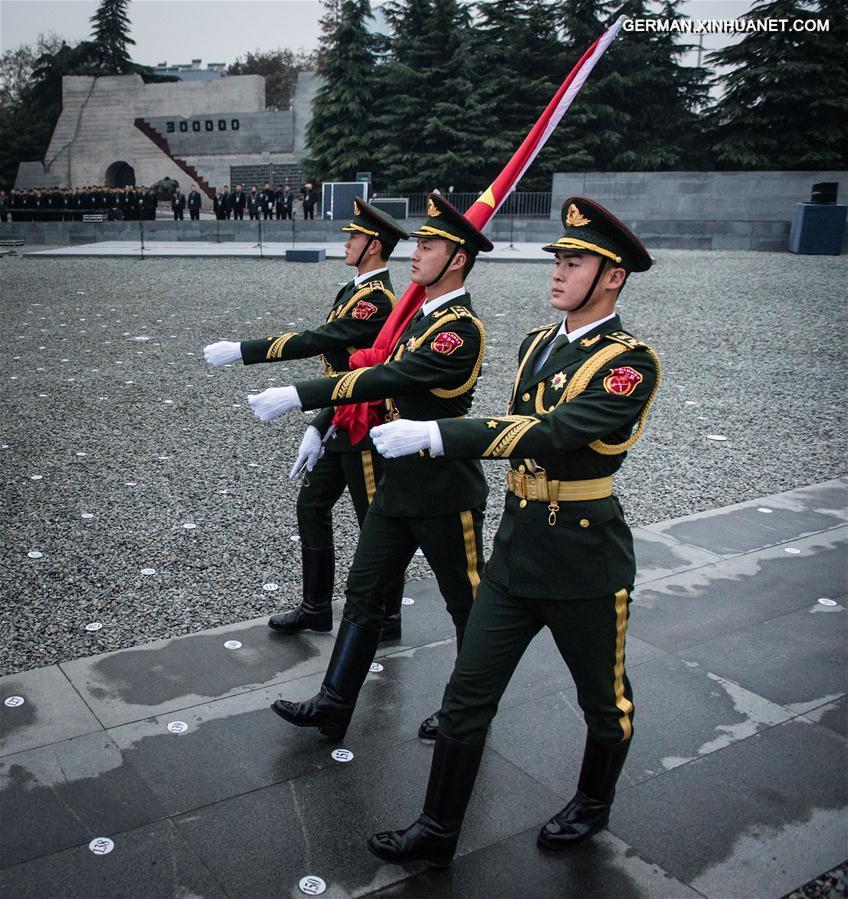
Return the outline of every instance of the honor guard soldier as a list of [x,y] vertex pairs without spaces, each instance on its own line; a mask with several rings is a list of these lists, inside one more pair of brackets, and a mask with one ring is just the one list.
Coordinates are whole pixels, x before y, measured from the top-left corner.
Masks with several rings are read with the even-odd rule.
[[[317,727],[323,734],[336,740],[344,737],[379,640],[385,585],[405,569],[419,545],[435,574],[460,644],[482,571],[482,523],[487,487],[479,461],[433,459],[417,456],[385,463],[385,472],[366,515],[346,585],[346,602],[332,657],[319,693],[305,702],[275,701],[273,711],[299,727]],[[485,332],[463,283],[479,251],[491,251],[492,243],[442,197],[430,196],[426,223],[411,234],[419,241],[412,258],[412,281],[425,287],[427,299],[396,344],[386,363],[266,391],[248,399],[256,415],[266,421],[293,408],[313,409],[383,399],[389,400],[388,417],[402,416],[422,421],[439,416],[462,416],[468,412],[485,351]],[[423,721],[418,735],[432,740],[438,723],[435,714]]]
[[426,450],[435,460],[510,459],[505,508],[455,668],[444,696],[423,814],[408,829],[374,834],[367,845],[379,858],[398,863],[421,859],[442,867],[451,863],[484,748],[487,729],[517,664],[532,638],[547,625],[573,678],[588,730],[577,790],[572,800],[541,829],[537,843],[550,850],[572,846],[604,828],[632,735],[633,697],[624,666],[629,602],[635,576],[633,542],[620,505],[613,493],[613,476],[644,429],[646,415],[659,385],[659,362],[654,351],[623,329],[614,306],[629,273],[647,271],[652,260],[639,240],[605,208],[583,197],[570,197],[563,206],[564,237],[542,248],[556,255],[551,290],[552,306],[565,314],[562,322],[531,331],[522,344],[508,414],[488,418],[424,422],[398,421],[371,430],[377,449],[389,459]]
[[[207,361],[217,367],[238,360],[251,364],[321,356],[326,376],[349,371],[348,359],[356,349],[370,347],[396,303],[386,263],[399,240],[407,235],[392,217],[356,198],[352,223],[341,229],[350,235],[345,245],[345,263],[357,269],[357,275],[338,292],[324,324],[312,330],[287,333],[267,339],[212,343],[203,350]],[[305,469],[308,474],[298,494],[297,513],[303,568],[303,602],[295,611],[270,617],[269,626],[278,632],[291,634],[305,629],[326,632],[332,630],[332,600],[335,565],[332,511],[347,486],[360,527],[383,472],[383,461],[375,452],[368,436],[353,445],[347,433],[332,426],[333,409],[328,409],[307,428],[291,477],[295,477]],[[382,621],[382,640],[401,637],[401,604],[405,565],[386,586],[382,597],[387,610]]]

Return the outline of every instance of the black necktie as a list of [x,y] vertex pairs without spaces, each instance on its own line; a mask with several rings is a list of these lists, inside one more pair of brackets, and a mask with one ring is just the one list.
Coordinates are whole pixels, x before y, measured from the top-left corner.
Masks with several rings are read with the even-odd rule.
[[568,344],[569,342],[568,336],[564,334],[557,336],[553,342],[551,349],[551,354],[555,353],[564,346]]
[[413,326],[417,325],[424,317],[424,312],[422,307],[418,311],[412,319],[411,324]]

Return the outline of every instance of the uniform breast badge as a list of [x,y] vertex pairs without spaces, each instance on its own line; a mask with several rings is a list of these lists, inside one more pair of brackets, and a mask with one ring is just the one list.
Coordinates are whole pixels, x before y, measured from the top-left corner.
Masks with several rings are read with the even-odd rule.
[[621,396],[628,396],[632,394],[643,379],[643,375],[631,367],[626,366],[618,368],[611,369],[610,374],[606,376],[603,382],[604,389],[609,393]]
[[561,390],[565,386],[567,379],[567,375],[561,371],[552,376],[550,384],[552,388],[556,390]]

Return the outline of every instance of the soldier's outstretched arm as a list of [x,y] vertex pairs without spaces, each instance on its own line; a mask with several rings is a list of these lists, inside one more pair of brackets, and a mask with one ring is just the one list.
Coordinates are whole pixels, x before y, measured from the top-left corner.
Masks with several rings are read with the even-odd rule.
[[358,369],[344,374],[305,381],[283,388],[271,388],[248,399],[258,417],[267,420],[294,408],[313,409],[402,396],[435,389],[458,389],[477,378],[482,361],[483,345],[481,333],[472,319],[450,322],[450,339],[435,332],[425,345],[403,355],[400,359],[380,365]]
[[204,347],[204,355],[208,363],[216,367],[241,360],[246,365],[312,357],[335,350],[343,350],[349,347],[361,348],[370,346],[393,308],[394,298],[390,292],[380,289],[364,289],[353,296],[332,320],[312,329],[297,332],[293,331],[266,338],[239,341],[220,341]]
[[502,415],[485,418],[442,419],[435,422],[406,422],[402,420],[372,428],[371,435],[378,453],[391,458],[424,450],[451,458],[534,458],[573,451],[600,439],[616,435],[624,440],[653,393],[658,373],[652,358],[645,353],[635,352],[616,358],[616,369],[629,369],[629,376],[616,375],[610,368],[598,372],[584,391],[569,402],[564,402],[545,414],[527,415]]

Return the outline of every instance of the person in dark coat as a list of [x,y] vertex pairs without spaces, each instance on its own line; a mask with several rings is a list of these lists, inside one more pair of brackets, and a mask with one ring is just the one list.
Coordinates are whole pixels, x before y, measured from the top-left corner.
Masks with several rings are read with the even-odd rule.
[[180,220],[184,220],[184,211],[186,204],[186,199],[177,185],[172,195],[171,203],[175,221]]
[[283,198],[283,219],[293,219],[293,215],[294,193],[289,184],[285,184],[282,192]]
[[311,182],[307,182],[302,189],[302,197],[303,213],[304,219],[314,219],[314,208],[317,201],[317,194]]
[[199,216],[202,202],[200,193],[196,184],[193,184],[188,197],[188,207],[190,216],[190,220],[194,221],[199,220]]
[[247,199],[241,184],[237,184],[234,191],[230,197],[230,206],[232,213],[233,220],[243,220],[245,207]]
[[223,215],[224,219],[229,220],[231,216],[231,193],[228,185],[224,185],[223,192]]
[[247,207],[250,220],[258,220],[259,218],[261,206],[261,195],[258,190],[257,185],[253,184],[250,192],[247,196]]

